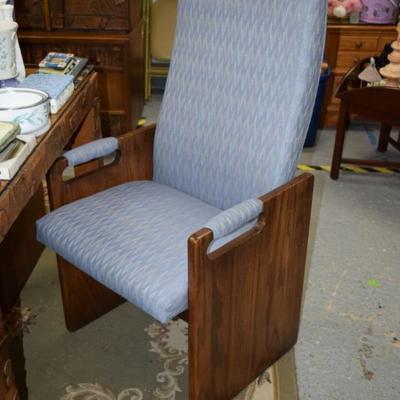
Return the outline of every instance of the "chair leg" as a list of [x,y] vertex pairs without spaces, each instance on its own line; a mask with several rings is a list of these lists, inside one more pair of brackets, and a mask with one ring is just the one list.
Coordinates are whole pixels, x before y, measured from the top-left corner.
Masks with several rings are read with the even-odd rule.
[[391,132],[392,126],[387,124],[382,124],[381,126],[379,140],[377,150],[380,152],[386,152],[388,147],[390,134]]
[[68,330],[72,332],[77,330],[110,311],[125,301],[124,299],[109,289],[102,285],[80,270],[59,256],[57,256],[64,311],[66,325]]
[[350,121],[350,119],[345,106],[342,100],[342,105],[341,105],[337,127],[335,143],[334,151],[332,161],[330,177],[335,180],[338,180],[340,168],[342,157],[345,137],[346,131],[348,128]]

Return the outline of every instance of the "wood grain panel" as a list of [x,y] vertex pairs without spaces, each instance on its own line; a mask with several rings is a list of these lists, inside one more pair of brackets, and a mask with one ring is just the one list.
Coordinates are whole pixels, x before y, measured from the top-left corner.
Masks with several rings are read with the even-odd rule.
[[295,345],[298,333],[313,186],[313,176],[305,174],[299,177],[288,184],[261,198],[264,204],[264,210],[256,227],[229,245],[213,254],[207,254],[207,249],[214,238],[210,229],[202,229],[189,239],[189,378],[190,400],[226,400],[232,398]]
[[64,24],[65,28],[74,29],[88,29],[97,30],[101,29],[110,30],[129,30],[130,26],[129,15],[129,7],[136,7],[139,3],[136,1],[129,2],[129,0],[89,0],[85,1],[77,0],[64,0]]

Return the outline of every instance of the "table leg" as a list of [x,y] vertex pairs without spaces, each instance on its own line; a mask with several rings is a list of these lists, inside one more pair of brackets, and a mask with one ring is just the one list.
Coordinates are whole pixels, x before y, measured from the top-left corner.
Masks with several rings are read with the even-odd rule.
[[0,244],[0,307],[4,313],[9,313],[18,302],[21,292],[41,255],[44,248],[36,239],[36,231],[35,222],[45,214],[43,186],[41,184],[38,190],[21,213],[3,240]]
[[350,121],[349,115],[346,107],[343,100],[342,101],[338,119],[334,150],[333,155],[331,169],[330,177],[335,180],[338,179],[342,157],[345,137],[346,130],[348,129]]
[[380,152],[386,152],[388,147],[389,139],[392,128],[392,126],[384,123],[381,126],[379,140],[377,150]]

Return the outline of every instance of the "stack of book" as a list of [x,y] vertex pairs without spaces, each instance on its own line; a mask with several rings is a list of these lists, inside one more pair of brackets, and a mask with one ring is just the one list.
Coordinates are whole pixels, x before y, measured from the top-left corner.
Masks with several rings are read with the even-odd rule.
[[51,52],[39,63],[39,73],[48,74],[71,75],[76,78],[86,65],[88,62],[87,58],[78,57],[71,53],[61,53]]

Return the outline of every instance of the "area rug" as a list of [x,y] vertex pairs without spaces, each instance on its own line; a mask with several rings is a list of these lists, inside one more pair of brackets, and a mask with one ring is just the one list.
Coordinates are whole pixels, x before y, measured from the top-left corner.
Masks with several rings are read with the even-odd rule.
[[[184,321],[178,320],[162,325],[131,305],[126,303],[73,334],[65,329],[55,257],[53,253],[46,250],[38,264],[22,295],[24,306],[30,308],[32,317],[24,336],[29,400],[188,400],[188,364],[187,341],[188,326]],[[263,374],[239,395],[234,400],[297,400],[296,374],[293,353],[291,352]]]
[[[60,400],[90,400],[94,399],[105,400],[159,400],[164,399],[175,400],[178,394],[183,395],[183,398],[187,398],[187,394],[183,391],[182,381],[186,379],[188,362],[187,345],[188,326],[183,320],[177,320],[164,325],[154,322],[144,330],[149,336],[149,352],[156,354],[163,363],[163,370],[157,373],[155,378],[157,385],[151,393],[147,392],[137,387],[126,388],[118,394],[98,383],[81,383],[74,386],[66,386],[66,394],[62,396]],[[266,400],[297,399],[297,392],[295,378],[295,371],[290,362],[290,354],[263,374],[244,391],[234,399],[237,400]]]

